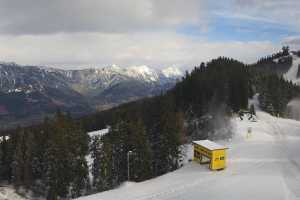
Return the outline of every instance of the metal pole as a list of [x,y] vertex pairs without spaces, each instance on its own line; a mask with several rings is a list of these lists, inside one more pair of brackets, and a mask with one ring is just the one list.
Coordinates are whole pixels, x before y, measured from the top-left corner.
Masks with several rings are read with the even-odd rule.
[[132,152],[133,151],[128,151],[127,156],[127,163],[128,173],[127,171],[128,175],[127,173],[128,177],[128,181],[130,181],[130,155]]

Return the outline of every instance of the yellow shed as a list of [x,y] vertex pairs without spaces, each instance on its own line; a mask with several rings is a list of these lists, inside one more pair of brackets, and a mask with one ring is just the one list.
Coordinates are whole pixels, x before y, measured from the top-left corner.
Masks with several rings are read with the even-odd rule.
[[[194,160],[200,162],[200,164],[204,164],[206,163],[210,164],[209,167],[212,170],[226,169],[226,151],[228,148],[222,145],[216,143],[209,140],[200,140],[198,141],[193,141],[194,151]],[[206,157],[206,162],[205,160]]]

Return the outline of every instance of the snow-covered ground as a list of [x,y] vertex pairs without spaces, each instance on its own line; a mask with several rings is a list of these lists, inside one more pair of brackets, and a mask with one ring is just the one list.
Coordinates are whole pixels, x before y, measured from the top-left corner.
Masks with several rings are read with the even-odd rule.
[[300,58],[298,56],[294,55],[292,56],[293,58],[293,63],[289,70],[284,74],[284,78],[287,80],[291,81],[296,84],[300,84],[300,79],[298,78],[297,77],[298,67],[300,64]]
[[[271,116],[263,112],[257,111],[257,122],[250,122],[245,118],[242,122],[238,117],[231,120],[236,133],[234,137],[231,141],[221,141],[220,143],[229,147],[228,154],[227,169],[220,171],[210,171],[207,165],[203,165],[193,162],[186,164],[183,168],[159,177],[140,183],[126,183],[116,189],[94,195],[78,198],[81,200],[184,200],[192,200],[205,199],[214,200],[219,199],[234,200],[247,199],[251,200],[268,199],[276,200],[291,199],[300,199],[300,122],[292,120],[277,118]],[[252,130],[252,134],[247,138],[247,131],[250,126]],[[191,147],[187,156],[192,157]]]
[[[93,141],[96,137],[100,137],[100,138],[109,133],[110,127],[106,127],[108,128],[103,129],[90,132],[87,133],[90,137]],[[91,153],[91,151],[86,157],[87,164],[89,169],[89,178],[91,184],[93,179],[92,171],[93,159]]]
[[97,136],[101,137],[105,135],[109,132],[109,127],[104,129],[103,129],[90,132],[86,133],[92,138]]
[[10,186],[0,186],[0,200],[27,200],[28,198],[23,197],[17,194],[15,190],[16,189],[14,189]]

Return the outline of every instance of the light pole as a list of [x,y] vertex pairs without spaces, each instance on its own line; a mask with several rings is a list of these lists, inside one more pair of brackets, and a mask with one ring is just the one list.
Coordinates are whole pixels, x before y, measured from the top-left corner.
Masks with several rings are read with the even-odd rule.
[[128,173],[127,171],[128,175],[127,173],[128,177],[128,181],[130,181],[130,156],[133,152],[132,151],[128,151],[127,154],[127,163]]

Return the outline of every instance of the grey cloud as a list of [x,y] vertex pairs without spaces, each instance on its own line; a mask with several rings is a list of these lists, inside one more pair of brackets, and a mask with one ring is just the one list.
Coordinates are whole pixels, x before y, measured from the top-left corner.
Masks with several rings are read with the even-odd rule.
[[293,36],[285,38],[284,38],[282,42],[284,45],[287,45],[298,48],[300,47],[300,36]]
[[253,62],[263,55],[267,55],[281,49],[269,42],[209,42],[202,39],[194,39],[180,34],[176,34],[172,32],[153,32],[155,33],[130,34],[132,33],[120,34],[82,33],[78,33],[32,36],[20,36],[16,37],[8,36],[0,36],[0,60],[7,61],[14,61],[21,64],[48,65],[55,66],[104,66],[112,64],[117,64],[121,66],[138,65],[146,65],[158,67],[163,67],[170,66],[174,64],[181,67],[192,67],[204,61],[220,56],[225,56],[232,57],[247,62]]
[[154,0],[64,0],[0,0],[0,34],[13,34],[17,35],[28,34],[49,34],[61,32],[124,32],[163,29],[174,28],[179,25],[193,23],[201,24],[205,5],[202,0],[192,0],[187,3],[180,0],[163,0],[165,1]]

